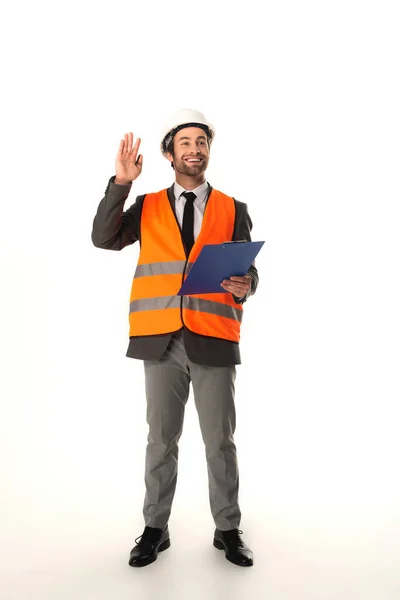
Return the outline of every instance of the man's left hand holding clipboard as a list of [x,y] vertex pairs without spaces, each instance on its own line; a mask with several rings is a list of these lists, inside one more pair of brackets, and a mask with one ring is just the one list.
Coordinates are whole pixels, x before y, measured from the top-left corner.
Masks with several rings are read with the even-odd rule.
[[[243,298],[250,291],[251,287],[252,278],[248,275],[242,276],[232,276],[229,280],[225,280],[221,283],[221,287],[234,295],[239,298]],[[248,240],[241,240],[236,240],[240,242],[245,242]],[[233,241],[228,243],[234,243]]]
[[249,291],[251,287],[252,278],[248,275],[242,276],[232,276],[229,280],[225,280],[221,283],[221,287],[225,290],[240,298],[244,297]]

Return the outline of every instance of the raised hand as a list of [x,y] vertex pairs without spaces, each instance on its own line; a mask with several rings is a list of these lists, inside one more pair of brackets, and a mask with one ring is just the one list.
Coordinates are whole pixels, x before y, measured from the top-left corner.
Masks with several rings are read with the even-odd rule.
[[124,139],[121,139],[116,159],[116,174],[115,183],[120,184],[126,184],[132,182],[141,174],[143,163],[143,156],[138,154],[141,139],[138,138],[133,146],[133,133],[131,132],[125,134]]

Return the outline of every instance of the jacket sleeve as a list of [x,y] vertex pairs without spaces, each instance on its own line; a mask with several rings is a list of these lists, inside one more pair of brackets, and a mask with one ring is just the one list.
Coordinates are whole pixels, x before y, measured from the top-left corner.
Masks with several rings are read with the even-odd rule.
[[98,207],[93,223],[91,238],[94,245],[99,248],[113,250],[121,250],[126,246],[132,244],[140,239],[140,219],[144,196],[138,196],[135,202],[128,210],[124,212],[124,204],[129,194],[132,184],[124,185],[119,185],[114,183],[115,176],[110,178],[105,194]]
[[[253,225],[246,204],[235,200],[236,206],[236,219],[232,241],[238,241],[242,240],[251,241],[251,232]],[[259,282],[258,272],[254,260],[247,274],[252,278],[250,291],[242,298],[237,298],[234,294],[233,296],[237,304],[242,304],[247,301],[249,297],[255,293]]]

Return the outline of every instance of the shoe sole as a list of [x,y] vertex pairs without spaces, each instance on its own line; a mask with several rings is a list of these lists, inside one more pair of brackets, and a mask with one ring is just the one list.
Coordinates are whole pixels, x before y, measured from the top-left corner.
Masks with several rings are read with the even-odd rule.
[[[213,546],[220,550],[225,550],[225,548],[223,544],[218,540],[214,538],[213,542]],[[247,563],[249,564],[243,563],[238,563],[234,561],[225,554],[227,559],[228,560],[232,563],[239,566],[253,566],[253,563]]]
[[170,546],[170,540],[169,538],[164,542],[162,543],[158,549],[156,554],[155,557],[146,562],[134,563],[132,564],[129,560],[129,566],[136,567],[141,567],[146,566],[150,564],[156,560],[157,558],[158,553],[163,551],[169,548]]

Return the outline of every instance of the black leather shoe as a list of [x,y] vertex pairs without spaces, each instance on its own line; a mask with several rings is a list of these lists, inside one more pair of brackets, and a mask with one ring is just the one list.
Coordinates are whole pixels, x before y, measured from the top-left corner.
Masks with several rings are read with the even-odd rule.
[[[170,547],[170,542],[168,525],[163,529],[146,526],[142,535],[135,539],[137,545],[131,550],[130,554],[129,565],[137,567],[145,566],[155,561],[158,553]],[[141,538],[140,542],[138,543],[139,538]]]
[[214,536],[213,546],[221,550],[224,548],[227,560],[239,566],[253,566],[253,556],[252,552],[243,541],[240,536],[244,532],[238,529],[234,529],[227,531],[222,531],[216,528]]

